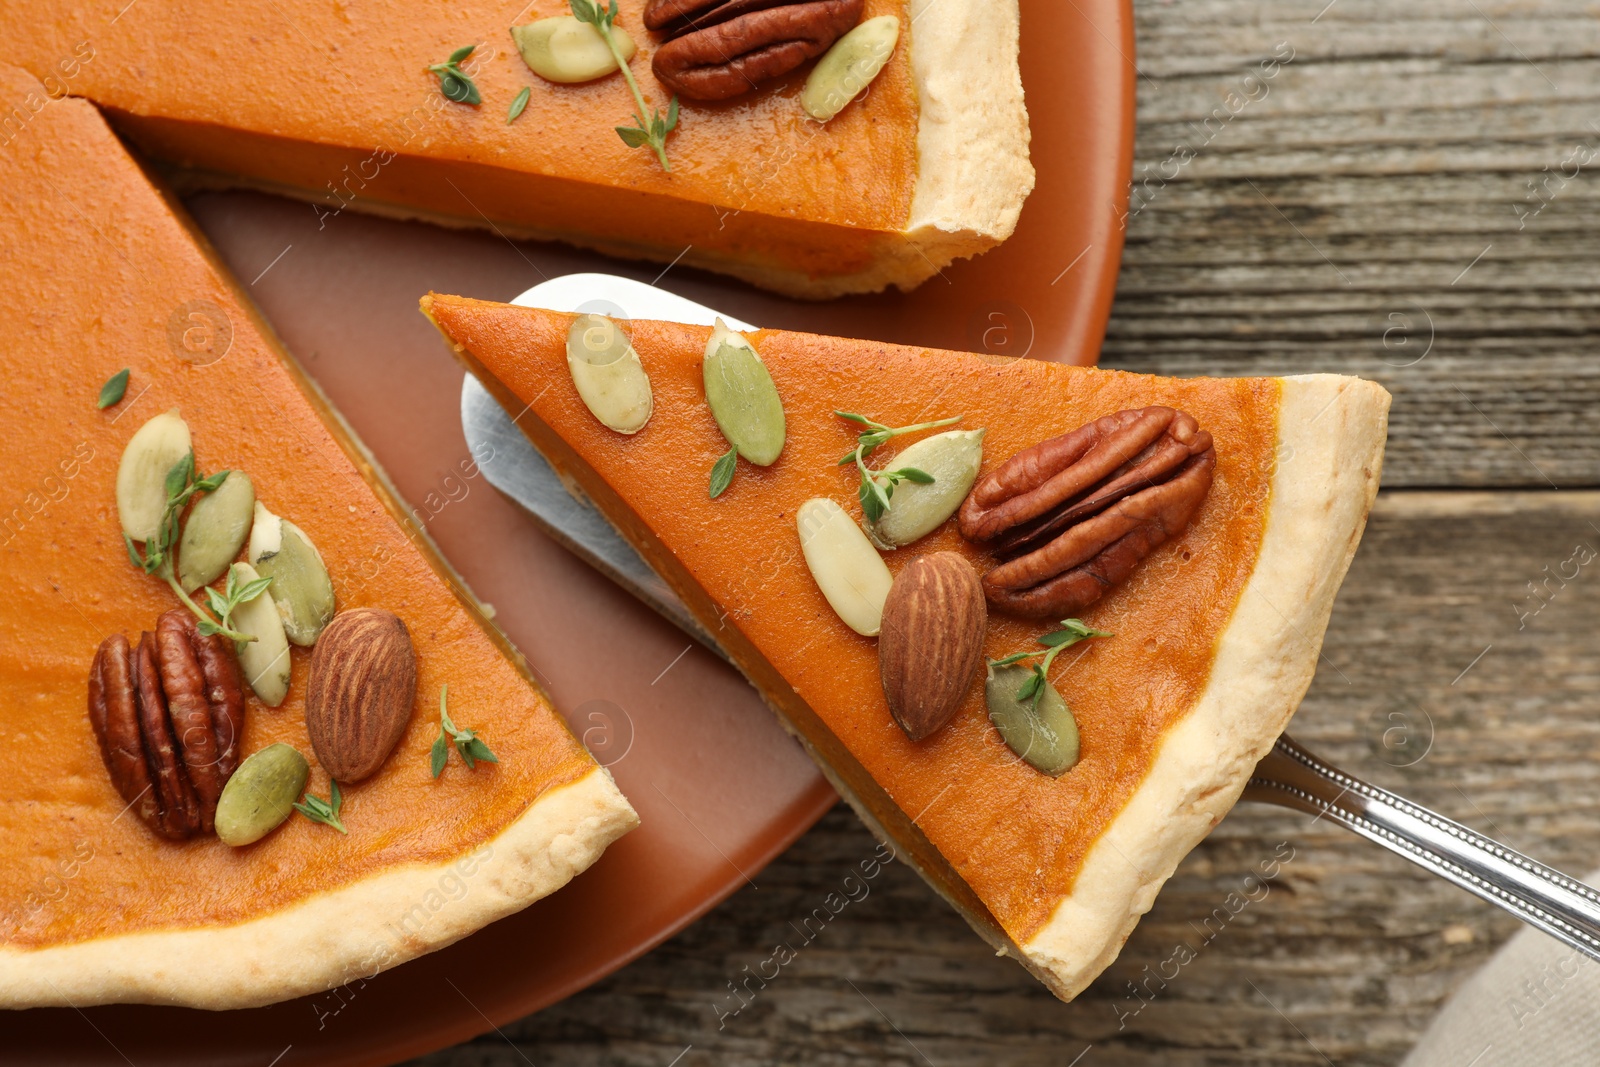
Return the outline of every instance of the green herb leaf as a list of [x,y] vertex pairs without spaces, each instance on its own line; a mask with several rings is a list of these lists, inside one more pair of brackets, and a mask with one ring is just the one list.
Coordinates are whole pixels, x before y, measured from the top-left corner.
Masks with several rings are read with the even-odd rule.
[[453,51],[446,63],[429,65],[426,69],[438,77],[442,94],[454,102],[476,106],[481,103],[481,94],[472,79],[459,65],[460,61],[470,56],[476,46],[468,45]]
[[459,728],[449,716],[447,708],[448,685],[441,686],[440,704],[440,732],[431,749],[430,758],[432,774],[435,779],[440,776],[448,760],[449,746],[453,744],[470,770],[475,768],[477,762],[498,763],[498,759],[473,729]]
[[129,559],[133,566],[146,572],[149,573],[144,560],[140,555],[133,540],[128,534],[124,533],[123,538]]
[[857,413],[837,410],[833,413],[838,417],[868,428],[859,434],[856,447],[841,458],[838,465],[856,464],[860,474],[858,494],[866,521],[875,523],[890,509],[894,488],[900,481],[911,481],[920,484],[932,484],[935,478],[921,470],[911,467],[874,472],[867,469],[864,461],[876,448],[899,435],[948,426],[960,421],[961,416],[899,428],[890,427]]
[[325,800],[309,793],[305,794],[302,801],[293,804],[294,809],[313,822],[328,825],[342,834],[349,833],[340,818],[340,810],[342,806],[342,797],[337,781],[330,781],[330,800]]
[[1036,657],[1043,657],[1033,668],[1033,675],[1017,690],[1016,699],[1020,701],[1032,699],[1036,709],[1048,685],[1048,673],[1057,655],[1063,650],[1089,638],[1115,636],[1111,633],[1092,628],[1076,618],[1061,621],[1061,629],[1042,635],[1037,640],[1047,651],[1025,651],[1014,653],[1000,659],[992,659],[987,662],[993,667],[1007,666]]
[[1062,628],[1039,638],[1039,643],[1048,647],[1068,647],[1088,638],[1114,636],[1113,634],[1090,627],[1078,619],[1062,620]]
[[498,763],[498,759],[483,741],[474,735],[466,743],[462,751],[470,766],[474,759],[484,762]]
[[863,509],[863,513],[869,522],[877,522],[890,507],[894,484],[892,479],[881,482],[863,470],[861,481],[857,492]]
[[623,142],[630,148],[644,147],[650,143],[650,135],[644,130],[632,127],[617,126],[615,130]]
[[530,86],[524,86],[517,94],[509,108],[507,120],[508,125],[515,121],[523,112],[531,98],[531,90]]
[[719,457],[712,469],[710,482],[709,495],[711,499],[716,499],[730,486],[736,470],[737,462],[737,448],[730,448],[728,452]]
[[192,450],[170,468],[165,478],[165,491],[169,499],[166,512],[163,516],[164,520],[170,517],[173,502],[172,498],[178,497],[188,486],[193,479],[195,466]]
[[103,385],[98,396],[97,409],[103,410],[120,402],[124,397],[131,372],[130,368],[126,367],[110,377]]

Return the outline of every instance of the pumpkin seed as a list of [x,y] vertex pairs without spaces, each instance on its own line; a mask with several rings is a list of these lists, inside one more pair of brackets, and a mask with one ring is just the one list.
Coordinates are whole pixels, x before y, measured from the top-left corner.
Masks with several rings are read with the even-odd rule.
[[241,847],[258,841],[280,825],[292,814],[294,802],[303,794],[309,775],[309,764],[305,757],[289,744],[275,743],[254,753],[243,761],[224,786],[218,801],[215,817],[215,828],[218,838],[232,847]]
[[821,123],[829,121],[864,90],[881,72],[895,50],[900,32],[900,20],[892,14],[865,20],[839,39],[818,62],[809,76],[800,96],[802,108]]
[[[548,81],[565,84],[582,83],[602,77],[618,69],[616,60],[596,27],[567,15],[541,19],[531,23],[511,27],[511,35],[524,61],[532,71]],[[636,51],[636,44],[623,28],[613,25],[610,31],[625,62],[631,59]]]
[[804,558],[813,577],[827,601],[845,624],[863,636],[876,636],[881,629],[883,606],[893,582],[893,578],[883,560],[860,529],[837,502],[824,498],[814,498],[805,502],[797,511],[797,522]]
[[569,328],[567,346],[567,361],[572,379],[587,408],[604,426],[623,434],[635,434],[649,421],[653,408],[651,385],[638,356],[626,334],[609,318],[595,313],[577,316]]
[[288,640],[300,646],[311,646],[334,615],[335,598],[330,576],[319,552],[301,529],[272,513],[258,501],[255,508],[247,558],[261,575],[274,579],[269,592],[281,618]]
[[907,480],[896,486],[890,510],[883,512],[876,522],[865,524],[868,535],[879,548],[892,549],[914,542],[932,532],[958,510],[974,483],[982,460],[982,441],[985,429],[949,431],[915,442],[896,455],[890,466],[894,469],[910,467],[925,472],[934,479],[930,484]]
[[778,458],[786,438],[785,415],[781,400],[770,374],[752,344],[718,319],[705,352],[702,367],[708,405],[725,439],[749,462],[762,466],[770,465]]
[[1020,665],[988,668],[985,689],[987,709],[991,720],[1012,752],[1039,771],[1056,778],[1077,764],[1080,753],[1079,731],[1072,712],[1053,686],[1046,682],[1036,708],[1032,698],[1019,700],[1016,695],[1033,673],[1031,668]]
[[184,524],[179,550],[178,576],[184,591],[190,592],[217,579],[240,552],[251,530],[255,496],[252,481],[241,471],[233,470],[217,489],[196,499]]
[[[290,682],[291,661],[288,642],[282,619],[269,589],[234,608],[231,618],[233,629],[251,635],[255,640],[236,644],[241,671],[252,690],[268,707],[278,707],[286,697]],[[244,585],[261,577],[248,563],[234,563],[231,568],[236,585]]]
[[192,450],[189,428],[175,408],[147,420],[131,437],[121,456],[116,483],[116,497],[122,531],[135,542],[148,542],[157,536],[165,511],[167,496],[165,483],[168,472]]

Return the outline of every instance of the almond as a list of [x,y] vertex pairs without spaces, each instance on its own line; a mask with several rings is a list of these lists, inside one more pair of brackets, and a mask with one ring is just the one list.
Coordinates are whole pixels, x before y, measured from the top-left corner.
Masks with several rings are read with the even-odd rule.
[[415,654],[407,627],[396,615],[380,609],[360,608],[338,613],[322,632],[313,650],[305,706],[306,727],[317,759],[332,778],[346,782],[359,781],[380,768],[402,736],[412,715],[416,686]]
[[894,580],[884,605],[879,643],[880,677],[891,715],[912,741],[919,741],[941,728],[961,705],[982,662],[987,610],[980,580],[970,562],[955,552],[938,552],[913,559]]

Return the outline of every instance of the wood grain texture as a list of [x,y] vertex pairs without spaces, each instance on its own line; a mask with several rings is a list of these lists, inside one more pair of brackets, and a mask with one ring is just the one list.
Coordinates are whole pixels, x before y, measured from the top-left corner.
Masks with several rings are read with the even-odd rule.
[[[1292,732],[1316,753],[1575,874],[1600,863],[1599,561],[1554,579],[1579,543],[1600,551],[1600,493],[1569,491],[1600,486],[1600,364],[1593,352],[1600,327],[1600,43],[1593,4],[1488,0],[1324,1],[1137,2],[1140,75],[1135,207],[1103,364],[1164,375],[1352,372],[1379,380],[1396,394],[1384,493],[1333,616],[1322,667]],[[1242,805],[1184,862],[1114,966],[1075,1003],[1062,1006],[1012,962],[995,958],[909,870],[891,864],[741,1011],[728,986],[758,967],[875,847],[870,835],[841,807],[740,893],[669,943],[583,995],[419,1064],[974,1064],[1190,1065],[1398,1063],[1440,1002],[1517,927],[1515,921],[1340,829],[1269,808]],[[1165,986],[1151,978],[1182,944],[1194,955]],[[1282,41],[1294,52],[1268,79],[1260,71]],[[1247,878],[1278,859],[1269,888]],[[1574,167],[1576,146],[1596,150],[1592,163]],[[1035,116],[1036,134],[1068,116]],[[1229,913],[1229,893],[1258,898]]]
[[[806,944],[798,927],[874,850],[875,842],[842,805],[746,888],[684,933],[600,985],[516,1025],[420,1064],[520,1063],[664,1065],[693,1045],[679,1065],[736,1064],[1065,1064],[1089,1045],[1083,1065],[1321,1064],[1395,1064],[1439,1003],[1517,927],[1514,920],[1337,827],[1270,807],[1242,804],[1184,861],[1111,969],[1073,1004],[1061,1005],[1015,963],[995,957],[908,868],[890,865]],[[1600,723],[1592,697],[1600,681],[1600,557],[1530,602],[1527,583],[1558,571],[1580,543],[1600,555],[1600,493],[1405,493],[1382,496],[1334,613],[1318,678],[1293,724],[1293,736],[1324,757],[1570,872],[1586,872],[1600,859]],[[727,984],[744,982],[784,939],[798,954],[743,1009]],[[1195,958],[1174,968],[1182,944]]]

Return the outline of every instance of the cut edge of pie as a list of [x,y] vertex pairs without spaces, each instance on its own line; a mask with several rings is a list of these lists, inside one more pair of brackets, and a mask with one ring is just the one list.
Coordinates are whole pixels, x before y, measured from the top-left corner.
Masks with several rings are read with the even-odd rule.
[[[604,767],[597,766],[580,780],[548,791],[494,838],[449,862],[396,867],[248,921],[229,925],[124,934],[32,950],[0,949],[0,1001],[9,1008],[127,1003],[165,1004],[215,1010],[258,1007],[375,977],[379,972],[447,946],[556,891],[596,861],[607,846],[637,825],[638,819]],[[472,892],[435,908],[430,898],[443,896],[442,880],[471,878]]]
[[[421,304],[457,355],[509,411],[522,411],[516,422],[575,494],[594,503],[682,598],[708,632],[717,634],[739,668],[875,835],[895,849],[997,952],[1014,957],[1063,1000],[1070,1000],[1108,966],[1179,862],[1236,802],[1259,759],[1272,747],[1311,682],[1335,596],[1357,547],[1379,485],[1390,397],[1377,383],[1340,375],[1318,374],[1279,378],[1275,456],[1267,515],[1254,568],[1229,620],[1217,635],[1211,672],[1195,705],[1164,733],[1148,774],[1090,847],[1071,890],[1056,899],[1045,922],[1020,942],[1009,934],[969,884],[906,813],[738,628],[721,627],[718,606],[615,489],[472,350],[469,331],[481,322],[492,344],[506,345],[513,325],[472,317],[496,304],[430,293]],[[571,319],[570,315],[516,307],[514,314]],[[750,335],[759,347],[775,330]],[[1013,362],[995,357],[975,357],[993,365]],[[660,325],[633,320],[634,330]],[[529,364],[544,357],[527,350]]]

